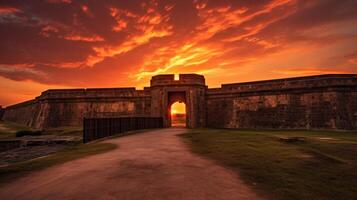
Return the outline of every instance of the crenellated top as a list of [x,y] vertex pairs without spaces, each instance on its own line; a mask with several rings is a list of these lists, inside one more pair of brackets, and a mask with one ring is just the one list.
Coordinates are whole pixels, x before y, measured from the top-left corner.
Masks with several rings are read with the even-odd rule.
[[279,79],[260,81],[248,82],[228,84],[223,84],[221,88],[214,88],[208,89],[207,94],[210,95],[232,93],[259,92],[264,91],[271,91],[305,89],[314,89],[330,87],[340,87],[344,86],[353,87],[357,87],[357,74],[328,74],[322,75],[291,78]]
[[178,80],[175,80],[175,78],[174,74],[167,74],[165,75],[161,75],[153,76],[151,80],[151,87],[156,86],[163,86],[182,85],[196,85],[205,86],[205,80],[204,76],[196,74],[179,74]]

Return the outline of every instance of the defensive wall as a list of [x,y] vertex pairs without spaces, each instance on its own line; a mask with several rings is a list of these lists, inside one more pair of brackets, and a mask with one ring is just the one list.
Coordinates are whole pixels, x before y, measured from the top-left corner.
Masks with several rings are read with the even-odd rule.
[[98,117],[98,115],[107,116],[146,116],[150,115],[150,104],[151,98],[149,94],[142,90],[135,90],[135,88],[108,88],[99,89],[93,88],[91,89],[76,89],[54,90],[47,90],[33,100],[7,107],[4,114],[3,119],[6,121],[11,121],[23,124],[35,128],[41,129],[53,127],[68,126],[76,126],[81,125],[84,117]]
[[0,122],[2,119],[3,115],[5,111],[5,110],[1,105],[0,108]]
[[187,128],[206,127],[219,128],[276,129],[320,129],[343,130],[357,130],[357,74],[332,74],[271,80],[229,84],[224,84],[219,88],[207,88],[203,75],[191,74],[180,74],[179,80],[175,80],[173,74],[161,75],[152,77],[150,86],[140,90],[133,88],[101,88],[79,89],[47,90],[35,99],[4,108],[3,120],[17,122],[34,128],[43,129],[52,127],[81,125],[84,117],[128,117],[132,116],[153,117],[163,117],[164,127],[169,127],[171,123],[170,106],[177,101],[186,103]]
[[231,84],[225,84],[220,88],[208,89],[206,97],[207,107],[207,123],[209,127],[226,128],[252,128],[275,129],[326,129],[357,130],[357,75],[340,75],[326,75],[292,78]]

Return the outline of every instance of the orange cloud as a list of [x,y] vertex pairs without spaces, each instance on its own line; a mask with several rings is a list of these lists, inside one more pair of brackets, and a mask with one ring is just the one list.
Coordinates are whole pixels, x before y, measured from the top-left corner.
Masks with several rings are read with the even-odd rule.
[[110,8],[110,15],[116,19],[117,25],[113,27],[113,31],[119,31],[127,27],[127,22],[121,21],[123,20],[119,18],[123,15],[130,18],[134,18],[136,22],[133,26],[139,33],[128,38],[125,42],[115,45],[111,45],[92,47],[96,54],[88,57],[86,62],[88,66],[92,66],[102,61],[106,58],[115,56],[132,50],[137,47],[147,43],[154,38],[160,38],[171,35],[173,33],[171,32],[172,26],[167,23],[167,17],[162,17],[155,9],[148,10],[146,14],[141,17],[130,12],[131,11],[122,10],[115,8]]
[[113,27],[113,31],[118,32],[126,28],[127,26],[127,22],[126,22],[123,20],[117,20],[117,25]]
[[[180,48],[176,50],[171,50],[171,55],[167,55],[164,57],[163,53],[170,50],[166,48],[160,49],[151,56],[147,58],[143,65],[142,70],[133,76],[139,80],[146,77],[150,77],[158,74],[172,72],[176,66],[181,68],[174,71],[186,70],[182,68],[185,67],[203,64],[209,60],[213,57],[218,55],[222,53],[217,49],[212,48],[214,47],[197,47],[191,44],[185,44]],[[152,66],[163,66],[151,71],[145,69],[146,67],[150,67]]]
[[[203,32],[196,37],[204,40],[210,38],[215,34],[223,31],[231,27],[235,27],[240,25],[253,19],[256,17],[272,12],[272,10],[278,8],[282,6],[293,6],[295,1],[291,0],[275,0],[265,6],[261,9],[257,11],[247,14],[249,9],[244,7],[242,8],[233,8],[229,6],[208,9],[206,6],[196,6],[199,12],[199,16],[201,17],[204,22],[199,27],[198,25],[197,30]],[[231,37],[223,40],[227,42],[231,42],[243,39],[248,36],[254,35],[267,26],[272,23],[290,14],[295,11],[292,9],[287,13],[283,15],[276,16],[264,22],[259,23],[253,26],[245,27],[243,34],[234,35]]]
[[36,69],[33,64],[15,64],[11,65],[5,64],[0,64],[0,75],[1,73],[3,77],[10,77],[15,80],[30,80],[34,77],[41,76],[41,77],[45,77],[45,75],[43,72]]
[[152,38],[168,36],[172,33],[167,30],[152,30],[148,29],[143,33],[137,36],[135,36],[131,38],[127,41],[116,46],[115,46],[93,47],[93,50],[97,53],[94,55],[92,55],[87,58],[86,63],[88,66],[92,66],[104,60],[105,58],[110,57],[124,53],[130,51],[139,46],[149,42]]
[[20,11],[19,9],[12,7],[0,7],[0,15],[3,15],[15,13]]
[[[233,49],[223,47],[224,43],[206,46],[201,46],[201,42],[210,38],[216,34],[230,27],[233,27],[241,24],[259,15],[270,12],[273,9],[290,3],[293,1],[274,1],[270,4],[266,5],[263,9],[246,16],[245,15],[249,8],[239,8],[233,9],[232,7],[228,6],[213,8],[208,8],[205,3],[197,3],[196,7],[203,22],[201,25],[196,28],[196,32],[190,40],[180,45],[174,45],[170,51],[168,47],[157,51],[151,56],[148,57],[139,71],[134,76],[138,80],[155,75],[163,73],[178,72],[187,72],[191,71],[196,72],[211,72],[216,70],[217,68],[213,66],[209,69],[203,69],[200,71],[196,71],[185,69],[185,67],[195,65],[202,65],[211,61],[213,59]],[[258,24],[254,27],[246,28],[247,32],[238,36],[235,36],[225,40],[227,42],[231,42],[243,39],[249,42],[257,44],[265,48],[272,48],[278,45],[256,37],[247,37],[257,33],[265,27],[287,15],[283,15],[266,21],[268,22]],[[228,63],[226,59],[224,63]],[[292,10],[289,14],[293,12]],[[179,67],[179,69],[174,68]]]
[[115,24],[112,28],[113,31],[117,32],[121,31],[126,28],[127,28],[129,22],[125,21],[125,18],[137,18],[138,16],[129,11],[116,8],[112,7],[110,9],[109,7],[109,12],[112,17],[116,20],[116,26]]
[[[194,37],[189,42],[189,44],[182,44],[180,48],[175,45],[172,48],[176,50],[171,50],[167,47],[165,48],[161,48],[152,55],[154,56],[149,56],[144,63],[139,72],[133,76],[138,80],[162,73],[183,72],[210,73],[216,71],[221,68],[213,67],[210,69],[203,69],[199,71],[195,70],[185,69],[185,67],[195,65],[201,65],[208,62],[214,58],[232,49],[227,48],[223,51],[221,45],[217,45],[208,47],[201,47],[198,43],[211,37],[215,34],[229,27],[238,25],[260,14],[268,12],[272,9],[290,2],[291,1],[277,1],[265,7],[264,11],[260,11],[244,18],[240,16],[247,12],[247,8],[241,8],[231,11],[229,6],[212,9],[208,9],[201,11],[206,8],[206,4],[197,4],[196,8],[202,12],[200,16],[205,20],[197,29],[198,31]],[[248,34],[244,34],[238,37],[247,41],[263,46],[265,48],[274,48],[276,45],[265,40],[254,37],[248,39],[247,36],[256,34],[258,32],[270,23],[274,22],[273,20],[265,25],[259,24],[255,29],[251,28],[251,30]],[[238,40],[235,37],[232,41]],[[178,70],[174,68],[179,67]],[[160,66],[158,67],[152,67],[154,66]]]
[[51,33],[56,33],[60,30],[56,27],[51,25],[47,25],[43,27],[40,33],[40,35],[42,35],[46,37],[49,37]]
[[47,0],[47,2],[52,3],[63,3],[68,4],[72,3],[72,0]]
[[310,75],[327,74],[337,74],[348,73],[347,71],[341,70],[330,69],[324,68],[326,69],[320,68],[295,68],[291,69],[285,69],[272,71],[279,74],[287,75],[300,76]]
[[98,36],[89,36],[73,35],[69,35],[64,37],[66,40],[77,41],[92,42],[104,41],[104,39],[102,37]]

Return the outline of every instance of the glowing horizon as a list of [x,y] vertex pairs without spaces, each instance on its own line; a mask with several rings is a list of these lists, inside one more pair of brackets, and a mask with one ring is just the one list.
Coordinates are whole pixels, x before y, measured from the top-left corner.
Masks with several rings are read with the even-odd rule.
[[185,103],[176,102],[172,104],[171,107],[171,115],[180,114],[186,114],[186,107]]
[[357,1],[320,0],[312,1],[282,0],[249,1],[231,0],[184,0],[180,1],[144,0],[122,2],[96,1],[92,2],[68,0],[45,0],[28,2],[6,1],[0,3],[0,50],[0,105],[6,106],[32,99],[45,90],[54,88],[131,87],[141,88],[149,85],[150,77],[160,74],[169,74],[196,73],[205,75],[207,86],[218,87],[222,84],[240,82],[332,73],[357,73],[357,11]]

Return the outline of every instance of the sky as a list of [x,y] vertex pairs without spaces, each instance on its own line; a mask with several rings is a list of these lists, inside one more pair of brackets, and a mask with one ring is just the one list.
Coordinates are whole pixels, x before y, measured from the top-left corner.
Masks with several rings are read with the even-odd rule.
[[169,73],[196,73],[205,75],[207,86],[219,88],[220,84],[331,73],[357,73],[357,0],[182,0],[110,0],[93,1],[57,0],[0,0],[0,105],[6,106],[34,98],[44,90],[56,88],[122,87],[135,86],[138,90],[149,85],[150,78],[154,75]]
[[181,102],[176,102],[172,104],[170,110],[171,108],[171,115],[180,114],[186,114],[186,106],[184,102],[180,103]]

